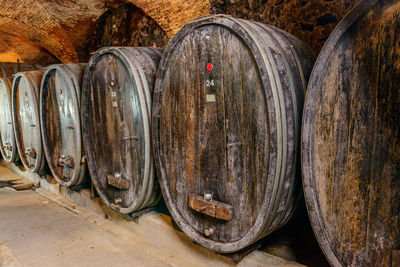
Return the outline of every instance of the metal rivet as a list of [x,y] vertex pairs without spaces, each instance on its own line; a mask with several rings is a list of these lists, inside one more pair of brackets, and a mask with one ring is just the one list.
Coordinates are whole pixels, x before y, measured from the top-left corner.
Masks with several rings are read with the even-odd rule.
[[59,89],[59,94],[62,94],[62,89]]
[[207,237],[213,235],[215,231],[213,227],[211,227],[206,229],[205,229],[204,233]]
[[111,81],[110,85],[113,86],[115,85],[114,81]]
[[213,195],[211,192],[205,192],[204,195],[204,200],[208,202],[211,201],[212,201]]

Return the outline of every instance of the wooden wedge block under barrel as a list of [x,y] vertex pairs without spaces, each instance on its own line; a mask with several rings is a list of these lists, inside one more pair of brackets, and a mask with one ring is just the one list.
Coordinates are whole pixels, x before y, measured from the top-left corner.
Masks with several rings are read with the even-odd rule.
[[157,67],[162,50],[157,48],[110,47],[97,51],[91,58],[86,69],[82,89],[82,129],[85,149],[87,154],[87,162],[93,185],[104,202],[113,209],[121,213],[130,213],[150,206],[156,203],[160,196],[158,184],[155,175],[152,152],[150,128],[151,108],[151,99]]
[[13,78],[0,78],[0,149],[4,160],[9,163],[16,161],[18,157],[17,147],[15,142],[15,138],[12,120],[12,109],[11,100],[12,90],[12,86]]
[[292,216],[302,196],[299,163],[299,146],[303,97],[309,75],[314,62],[314,56],[307,46],[291,35],[268,25],[222,15],[212,15],[200,18],[184,26],[173,38],[164,52],[158,71],[153,102],[152,134],[156,165],[163,195],[170,212],[181,229],[191,238],[201,245],[223,253],[235,252],[246,247],[284,225]]
[[84,151],[82,142],[80,116],[81,85],[86,64],[58,64],[47,67],[42,80],[40,96],[40,114],[42,135],[44,152],[50,169],[54,177],[61,185],[66,186],[77,185],[86,182],[85,177],[86,164]]
[[13,62],[0,62],[0,78],[11,77],[16,73],[20,72],[33,70],[37,70],[42,68],[42,66],[34,64],[25,63]]
[[42,145],[39,110],[39,93],[41,81],[44,71],[40,70],[17,73],[14,77],[12,88],[12,107],[13,125],[15,134],[15,138],[18,149],[20,159],[27,170],[31,172],[37,172],[43,170],[45,166],[45,158]]
[[313,229],[321,247],[332,266],[399,266],[400,232],[400,2],[393,0],[382,1],[370,0],[363,0],[341,21],[326,43],[317,60],[310,80],[306,97],[302,133],[302,158],[303,180],[306,203]]

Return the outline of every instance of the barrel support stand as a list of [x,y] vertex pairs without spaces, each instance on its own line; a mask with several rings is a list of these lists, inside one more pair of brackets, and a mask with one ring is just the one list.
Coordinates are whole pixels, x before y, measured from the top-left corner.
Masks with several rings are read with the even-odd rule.
[[98,193],[94,187],[93,183],[91,181],[90,184],[90,199],[100,198],[98,197],[100,197]]
[[155,211],[158,211],[154,208],[156,207],[150,207],[148,208],[147,208],[137,211],[130,213],[129,212],[129,217],[134,218],[132,219],[136,220],[141,216],[148,213]]
[[231,253],[221,253],[221,255],[228,257],[236,263],[240,262],[242,259],[254,251],[260,248],[261,247],[261,243],[262,242],[258,241],[239,251]]
[[78,192],[82,190],[83,189],[90,189],[91,187],[91,185],[88,181],[88,183],[86,183],[75,185],[70,186],[70,190],[73,191]]

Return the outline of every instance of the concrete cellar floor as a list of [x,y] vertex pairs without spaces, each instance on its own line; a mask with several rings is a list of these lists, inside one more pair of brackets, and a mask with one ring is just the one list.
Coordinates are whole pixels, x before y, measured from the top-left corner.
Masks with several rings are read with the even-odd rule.
[[[2,187],[0,191],[0,266],[131,266],[232,266],[237,264],[225,257],[194,244],[182,233],[174,229],[167,217],[156,214],[146,214],[135,221],[124,221],[119,223],[68,200],[43,188],[19,191],[9,187]],[[302,266],[257,250],[244,258],[237,266]],[[24,181],[22,177],[16,174],[6,167],[0,166],[0,186],[7,179]]]

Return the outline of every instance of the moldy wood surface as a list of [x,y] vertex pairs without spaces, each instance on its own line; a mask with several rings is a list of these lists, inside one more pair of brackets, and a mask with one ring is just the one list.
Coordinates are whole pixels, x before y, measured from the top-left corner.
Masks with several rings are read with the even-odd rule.
[[157,48],[138,48],[126,47],[114,48],[110,47],[100,50],[94,54],[88,64],[85,74],[82,89],[82,129],[88,165],[92,181],[103,201],[113,209],[121,213],[128,213],[139,210],[154,204],[158,200],[159,194],[158,184],[155,179],[151,145],[150,132],[151,97],[158,63],[162,50]]
[[400,248],[400,178],[400,87],[400,1],[375,1],[367,0],[361,2],[340,24],[329,40],[319,56],[308,87],[303,123],[302,155],[303,179],[307,206],[316,236],[327,257],[333,266],[390,266],[392,261],[392,251]]
[[359,0],[210,0],[211,8],[211,13],[222,13],[229,14],[236,17],[253,20],[269,24],[292,34],[307,44],[317,53],[319,52],[326,40],[337,24],[356,4]]
[[[272,27],[223,15],[213,15],[198,19],[184,26],[170,43],[164,53],[157,76],[153,106],[153,142],[158,173],[164,198],[172,215],[182,230],[198,243],[220,252],[238,251],[283,225],[291,217],[299,196],[298,162],[300,123],[304,90],[314,59],[309,49],[297,39]],[[198,212],[189,207],[189,197],[193,194],[203,196],[210,193],[213,199],[233,207],[233,218],[227,221],[208,216],[206,211]]]
[[89,42],[89,52],[92,52],[104,46],[148,46],[165,47],[168,42],[167,36],[157,23],[140,9],[130,3],[128,3],[115,9],[109,9],[96,21],[96,28]]
[[80,111],[80,106],[81,84],[86,64],[61,64],[49,66],[46,71],[42,80],[40,96],[40,111],[43,145],[47,161],[51,171],[56,180],[61,184],[65,186],[69,186],[86,182],[85,178],[86,161],[85,161],[81,134]]
[[13,124],[16,142],[18,148],[19,156],[26,169],[32,172],[37,172],[43,170],[45,166],[45,158],[42,143],[40,124],[39,107],[39,93],[41,81],[44,71],[38,71],[19,72],[15,75],[12,87],[12,108]]

